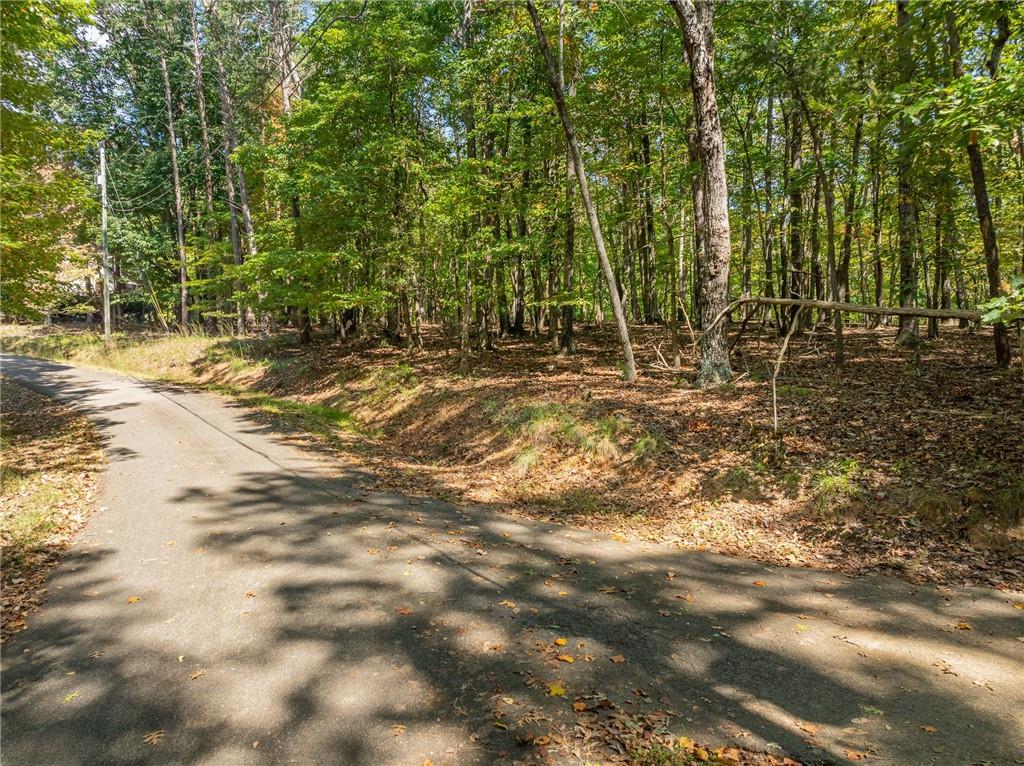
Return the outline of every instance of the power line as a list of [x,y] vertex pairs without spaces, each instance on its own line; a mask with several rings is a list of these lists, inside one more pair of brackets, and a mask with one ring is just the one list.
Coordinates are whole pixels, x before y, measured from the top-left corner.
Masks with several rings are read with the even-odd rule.
[[[126,200],[121,199],[118,194],[119,204],[124,208],[131,203],[141,200],[140,206],[151,204],[167,196],[173,190],[168,188],[164,189],[163,193],[155,197],[142,200],[156,192],[160,191],[163,186],[162,184],[147,191]],[[116,188],[113,181],[113,174],[111,174],[111,183],[116,192]]]
[[[355,16],[348,16],[338,15],[331,19],[321,30],[318,36],[302,55],[285,74],[283,78],[272,87],[257,104],[255,108],[259,110],[267,101],[299,67],[316,47],[334,24],[340,21],[363,21],[369,0],[363,0],[360,10]],[[312,23],[307,30],[312,28]]]

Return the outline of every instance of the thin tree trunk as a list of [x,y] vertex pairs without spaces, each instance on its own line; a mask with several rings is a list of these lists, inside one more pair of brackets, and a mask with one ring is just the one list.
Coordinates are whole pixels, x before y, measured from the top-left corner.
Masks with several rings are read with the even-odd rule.
[[201,138],[203,168],[204,172],[204,185],[206,221],[206,229],[208,236],[212,237],[215,224],[213,217],[213,186],[211,166],[211,153],[206,110],[205,91],[203,80],[203,59],[200,45],[196,7],[194,2],[190,2],[190,16],[195,82],[196,80],[198,116]]
[[[913,234],[913,204],[910,180],[912,161],[909,118],[901,111],[898,130],[898,222],[899,274],[899,306],[912,307],[916,305],[917,293],[917,267],[914,255]],[[910,47],[908,0],[897,0],[898,52],[900,79],[903,84],[909,84],[912,78],[914,65]],[[900,316],[897,343],[912,344],[917,337],[918,327],[916,318],[909,316]]]
[[[874,282],[874,306],[881,306],[884,284],[884,275],[881,250],[881,237],[882,231],[880,195],[882,180],[879,156],[880,150],[880,137],[877,137],[872,149],[871,163],[872,233],[872,255]],[[870,326],[873,328],[878,326],[880,319],[876,314],[870,321]]]
[[[574,288],[575,223],[574,199],[575,185],[574,178],[575,172],[572,152],[567,149],[566,156],[565,200],[565,233],[563,258],[562,291],[564,297],[569,299],[561,306],[561,331],[558,344],[560,355],[569,355],[575,352],[574,331],[574,307],[572,303]],[[565,48],[566,32],[564,0],[559,2],[559,43],[558,47],[559,85],[564,95],[569,98],[574,97],[579,70],[577,57],[573,57],[572,73],[567,82],[565,75]]]
[[610,261],[607,254],[596,211],[589,194],[589,188],[576,136],[559,86],[557,70],[536,8],[532,0],[527,0],[526,6],[532,21],[542,55],[546,63],[549,83],[569,147],[584,207],[587,215],[602,271],[606,279],[611,304],[617,325],[625,363],[624,376],[628,384],[636,381],[636,369],[631,343]]
[[[991,211],[985,171],[977,131],[972,129],[967,131],[967,152],[977,216],[982,237],[988,282],[988,298],[998,297],[1002,292],[997,234]],[[946,16],[949,41],[950,56],[953,66],[954,77],[958,79],[963,76],[963,67],[955,15],[950,10]],[[993,50],[987,64],[991,78],[996,80],[1002,49],[1010,35],[1008,18],[1004,13],[999,19],[999,34],[993,44]],[[1009,367],[1011,352],[1006,324],[1000,322],[994,325],[995,356],[997,365],[1001,367]]]
[[853,141],[850,170],[847,192],[844,202],[844,225],[840,264],[838,269],[839,289],[839,296],[842,301],[848,301],[849,295],[849,279],[856,200],[859,158],[863,131],[863,110],[859,110],[854,129]]
[[167,116],[168,139],[172,163],[172,171],[176,224],[176,232],[179,266],[180,323],[183,328],[187,326],[189,320],[186,252],[185,247],[183,209],[173,110],[173,102],[168,69],[164,53],[160,49],[159,60],[163,79]]

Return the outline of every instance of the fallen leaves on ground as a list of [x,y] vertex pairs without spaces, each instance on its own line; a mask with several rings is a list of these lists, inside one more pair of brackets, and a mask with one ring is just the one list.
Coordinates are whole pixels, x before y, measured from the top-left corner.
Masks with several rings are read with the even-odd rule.
[[[91,512],[105,460],[95,428],[87,419],[61,404],[4,378],[2,382],[3,395],[0,399],[0,416],[3,422],[3,470],[0,474],[0,591],[2,595],[2,616],[0,620],[0,644],[27,626],[27,617],[35,611],[43,600],[45,580]],[[88,598],[99,594],[87,591]]]
[[548,683],[546,694],[551,697],[563,697],[567,695],[567,690],[564,684],[559,681]]

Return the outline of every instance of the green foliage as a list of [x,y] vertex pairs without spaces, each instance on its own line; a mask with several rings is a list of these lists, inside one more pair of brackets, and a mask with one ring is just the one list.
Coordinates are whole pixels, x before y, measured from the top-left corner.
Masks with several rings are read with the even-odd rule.
[[[184,205],[186,280],[193,317],[211,327],[249,316],[247,330],[298,323],[306,315],[344,327],[386,328],[390,338],[409,335],[414,316],[455,329],[469,316],[468,335],[482,337],[521,310],[523,331],[542,330],[564,312],[587,322],[610,312],[577,190],[567,181],[566,146],[524,9],[476,3],[469,6],[442,0],[363,4],[358,0],[284,2],[302,88],[286,111],[264,5],[237,0],[203,3],[98,2],[93,16],[85,0],[14,0],[0,4],[4,29],[0,176],[4,189],[2,307],[8,313],[35,315],[48,308],[97,306],[96,210],[82,181],[96,176],[95,141],[107,137],[111,187],[110,252],[117,269],[114,304],[134,321],[173,321],[180,293],[162,57],[169,73]],[[914,72],[903,82],[894,6],[856,0],[843,3],[721,3],[715,11],[716,80],[727,153],[733,245],[730,294],[827,290],[829,244],[824,210],[813,203],[819,161],[835,196],[833,246],[852,301],[894,294],[897,222],[896,159],[909,154],[920,247],[917,303],[940,300],[922,273],[959,278],[958,308],[976,304],[985,268],[964,148],[969,139],[982,149],[1006,274],[1022,262],[1016,235],[1024,221],[1019,127],[1024,119],[1021,8],[1006,3],[911,4],[907,38]],[[693,182],[699,175],[690,87],[674,14],[662,3],[540,3],[543,24],[560,52],[566,95],[629,320],[663,323],[684,296],[694,319]],[[1006,12],[1010,31],[996,79],[986,69],[1000,14]],[[949,20],[961,38],[965,73],[954,76],[947,53]],[[796,236],[803,263],[783,262],[778,245]],[[196,82],[190,11],[195,9],[203,82]],[[233,163],[234,209],[228,203],[226,159]],[[799,123],[801,162],[790,151]],[[861,126],[859,154],[853,157],[854,125]],[[200,94],[206,106],[205,133],[198,117]],[[1011,310],[1011,296],[985,310]],[[221,69],[230,103],[221,103]],[[937,219],[940,241],[927,241]],[[206,174],[213,196],[207,210]]]
[[1024,276],[1015,276],[1010,279],[1010,290],[1007,294],[999,296],[979,305],[979,309],[983,312],[982,321],[988,324],[994,324],[1000,322],[1010,322],[1024,320]]
[[75,140],[74,132],[59,122],[51,107],[52,85],[64,66],[61,54],[74,43],[77,26],[87,21],[87,3],[76,0],[11,0],[0,3],[0,92],[0,187],[3,197],[2,225],[0,229],[0,253],[3,263],[0,285],[0,311],[13,316],[37,317],[57,303],[64,293],[56,278],[63,261],[76,255],[71,246],[72,227],[83,207],[88,205],[84,184],[66,162]]

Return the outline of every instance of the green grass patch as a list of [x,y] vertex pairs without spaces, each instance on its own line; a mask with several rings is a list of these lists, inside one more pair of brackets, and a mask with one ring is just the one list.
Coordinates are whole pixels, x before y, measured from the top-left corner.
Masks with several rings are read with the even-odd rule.
[[812,502],[816,511],[822,515],[830,515],[840,510],[851,502],[861,497],[863,489],[859,481],[864,473],[857,461],[850,457],[830,462],[812,477],[810,484],[813,493]]

